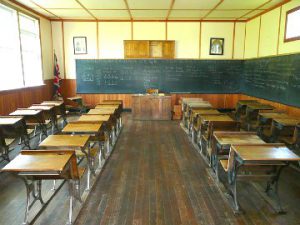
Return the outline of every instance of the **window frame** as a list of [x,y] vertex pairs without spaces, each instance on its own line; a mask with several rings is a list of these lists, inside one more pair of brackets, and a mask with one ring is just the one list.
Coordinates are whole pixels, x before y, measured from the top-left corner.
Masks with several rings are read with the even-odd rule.
[[299,10],[300,13],[300,6],[298,6],[294,8],[287,11],[286,13],[285,28],[284,38],[284,42],[290,42],[300,40],[300,33],[299,36],[294,37],[290,38],[287,38],[286,35],[287,31],[288,19],[289,14],[290,14],[294,12]]
[[[33,14],[16,6],[9,4],[10,3],[0,1],[0,5],[1,4],[12,9],[16,11],[17,15],[18,29],[18,34],[20,41],[20,48],[21,52],[20,54],[21,60],[22,72],[23,84],[24,86],[11,89],[8,89],[0,90],[0,93],[7,93],[18,90],[22,90],[26,89],[35,88],[43,86],[45,86],[44,74],[43,61],[42,41],[41,34],[41,27],[40,18]],[[24,69],[22,51],[21,37],[20,24],[19,17],[20,13],[28,16],[36,20],[37,20],[38,25],[39,29],[39,40],[41,59],[41,70],[42,74],[41,75],[42,83],[37,85],[31,86],[25,86],[24,73]]]

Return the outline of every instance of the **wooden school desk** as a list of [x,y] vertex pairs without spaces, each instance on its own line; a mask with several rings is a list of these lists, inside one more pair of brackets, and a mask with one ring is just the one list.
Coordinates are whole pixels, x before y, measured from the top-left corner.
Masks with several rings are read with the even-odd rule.
[[270,141],[273,142],[277,140],[279,136],[283,135],[287,136],[291,136],[293,133],[296,126],[300,123],[300,119],[297,119],[292,117],[290,118],[274,118],[272,124],[271,130],[272,132],[271,136]]
[[67,123],[67,120],[66,109],[65,105],[63,101],[44,101],[40,104],[43,105],[54,105],[55,107],[55,109],[56,115],[60,115],[63,119],[64,123],[68,124]]
[[182,118],[182,122],[185,126],[185,113],[186,115],[188,110],[187,105],[188,103],[197,102],[203,102],[202,98],[181,98],[182,112],[183,116]]
[[246,112],[246,108],[248,104],[254,103],[258,103],[258,101],[256,100],[239,100],[236,105],[236,110],[235,117],[238,121],[240,118],[242,114],[243,116]]
[[121,115],[116,109],[110,108],[99,108],[95,109],[90,109],[88,113],[86,114],[91,115],[111,115],[112,117],[112,121],[113,123],[116,122],[116,126],[117,132],[119,131],[122,126],[122,120]]
[[[23,117],[15,116],[0,116],[0,128],[2,137],[5,141],[6,138],[11,138],[15,139],[17,138],[21,138],[21,143],[24,143],[25,147],[31,148],[30,145],[30,139],[27,132],[26,125],[25,121]],[[2,156],[4,159],[9,161],[9,149],[5,147],[2,150]]]
[[90,156],[90,151],[89,146],[90,136],[88,135],[49,135],[44,141],[40,143],[39,148],[44,149],[61,149],[80,150],[86,158],[88,163],[87,164],[88,173],[87,178],[87,190],[91,189],[90,188],[90,176],[92,171],[94,175],[94,172]]
[[[42,205],[47,203],[43,201],[41,189],[42,189],[42,180],[63,179],[69,180],[69,194],[70,198],[69,215],[68,224],[72,224],[72,218],[73,202],[73,198],[80,199],[80,187],[77,189],[73,182],[79,180],[81,176],[80,170],[78,168],[76,162],[75,151],[64,150],[54,151],[56,150],[46,151],[42,151],[36,150],[30,151],[26,151],[22,150],[20,154],[2,169],[2,171],[9,172],[13,173],[21,177],[25,184],[27,192],[27,203],[25,211],[25,216],[23,224],[27,225],[30,224],[29,218],[29,214],[31,207],[36,201],[40,201]],[[30,201],[31,196],[33,197],[33,201]],[[49,198],[48,203],[52,198]],[[55,194],[54,192],[52,196]]]
[[289,115],[283,112],[276,112],[270,111],[268,112],[260,112],[258,115],[258,133],[261,135],[263,135],[264,130],[272,128],[271,127],[271,126],[273,119],[278,118],[288,118],[289,116]]
[[189,119],[191,115],[192,111],[192,110],[197,109],[208,109],[212,108],[211,104],[208,102],[191,102],[187,103],[186,109],[183,113],[183,117],[184,125],[187,127],[185,128],[189,128]]
[[[98,142],[99,144],[99,166],[101,166],[102,158],[105,159],[105,155],[103,151],[103,147],[102,143],[105,142],[105,137],[103,141],[102,137],[104,137],[104,133],[103,122],[95,123],[86,123],[88,124],[80,123],[74,123],[70,122],[63,128],[62,132],[66,134],[72,134],[83,135],[81,134],[89,135],[91,136],[90,140],[93,142]],[[110,151],[108,138],[107,141],[107,152],[109,155]]]
[[120,104],[121,106],[121,110],[123,110],[123,100],[103,100],[102,103],[109,104]]
[[276,208],[276,212],[283,212],[277,190],[279,180],[282,169],[286,166],[291,162],[300,160],[300,157],[295,154],[291,151],[283,144],[273,144],[253,145],[233,145],[231,146],[228,160],[220,160],[221,164],[227,173],[228,175],[228,179],[229,189],[234,201],[234,210],[239,211],[239,207],[236,188],[238,179],[246,179],[247,181],[260,178],[268,181],[266,191],[268,194],[272,190],[276,198],[277,203]]
[[53,105],[48,105],[34,104],[31,106],[27,108],[30,109],[41,110],[43,111],[45,115],[45,119],[49,120],[51,121],[52,129],[52,134],[54,133],[54,129],[56,128],[58,132],[59,130],[57,123],[57,116],[55,110],[55,106]]
[[25,120],[27,125],[31,123],[35,126],[37,125],[40,129],[41,131],[40,142],[43,135],[46,137],[48,136],[46,122],[45,124],[45,119],[42,110],[26,109],[17,109],[17,110],[9,114],[9,115],[14,116],[23,116]]
[[229,152],[231,145],[250,144],[264,144],[265,142],[254,132],[241,132],[225,131],[227,132],[221,131],[215,131],[212,138],[212,154],[211,152],[212,158],[212,166],[216,174],[218,181],[219,179],[219,171],[218,164],[220,159],[227,159],[229,154]]
[[192,109],[192,112],[190,116],[189,123],[189,131],[192,132],[194,131],[197,132],[200,125],[199,123],[198,125],[198,119],[203,115],[208,114],[206,115],[212,114],[210,115],[219,114],[221,113],[219,111],[215,109],[210,108],[208,109]]

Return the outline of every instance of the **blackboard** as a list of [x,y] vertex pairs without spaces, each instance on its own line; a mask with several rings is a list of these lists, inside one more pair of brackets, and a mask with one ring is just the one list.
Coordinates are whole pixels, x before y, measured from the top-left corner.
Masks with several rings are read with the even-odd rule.
[[300,107],[300,54],[293,54],[295,55],[290,55],[264,58],[247,60],[244,61],[243,77],[242,88],[242,92],[249,95],[274,101],[289,105],[296,106]]
[[77,87],[77,93],[145,93],[146,89],[151,88],[158,88],[160,91],[168,93],[240,93],[242,69],[243,63],[241,60],[178,60],[156,59],[117,59],[115,60],[109,59],[96,60],[76,59],[76,65]]

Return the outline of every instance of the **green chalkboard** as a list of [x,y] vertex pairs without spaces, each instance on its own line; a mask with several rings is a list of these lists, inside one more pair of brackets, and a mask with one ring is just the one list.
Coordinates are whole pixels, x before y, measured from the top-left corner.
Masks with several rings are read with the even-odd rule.
[[274,101],[289,105],[296,106],[300,107],[300,54],[294,54],[296,55],[291,55],[247,60],[244,61],[244,69],[242,87],[242,92],[249,95]]
[[241,60],[176,60],[154,59],[137,59],[95,60],[76,59],[76,65],[77,87],[77,93],[144,93],[147,88],[158,88],[160,91],[168,93],[240,93],[242,68],[243,64]]

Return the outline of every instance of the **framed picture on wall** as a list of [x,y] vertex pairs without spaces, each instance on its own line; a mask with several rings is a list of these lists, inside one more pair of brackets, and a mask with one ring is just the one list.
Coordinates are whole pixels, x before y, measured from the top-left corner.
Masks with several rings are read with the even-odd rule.
[[87,54],[87,41],[86,37],[73,37],[73,42],[74,54]]
[[210,53],[208,54],[213,55],[223,55],[224,53],[224,38],[210,38]]

